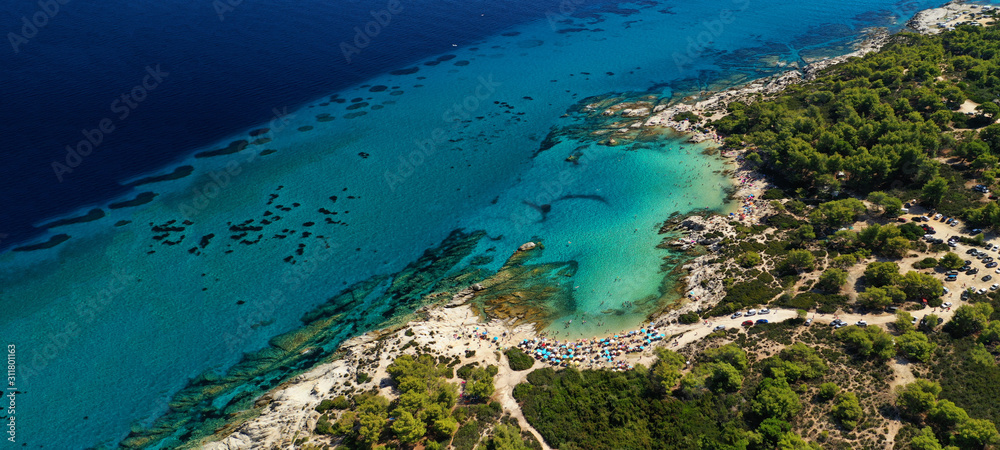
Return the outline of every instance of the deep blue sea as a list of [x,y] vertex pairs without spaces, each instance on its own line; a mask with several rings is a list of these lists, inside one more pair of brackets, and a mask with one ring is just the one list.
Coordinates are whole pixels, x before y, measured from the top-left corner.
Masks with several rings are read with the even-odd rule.
[[[278,2],[274,0],[7,2],[0,6],[0,27],[8,36],[0,46],[0,132],[4,137],[0,183],[0,339],[18,349],[17,447],[76,448],[116,445],[131,429],[145,427],[168,411],[169,399],[205,370],[221,373],[278,334],[297,328],[302,315],[350,285],[377,275],[393,276],[458,229],[488,233],[475,252],[495,257],[475,263],[494,270],[521,244],[533,239],[547,243],[542,262],[574,262],[573,298],[565,317],[602,313],[610,305],[653,304],[665,297],[657,226],[673,212],[724,208],[724,163],[665,131],[645,136],[641,145],[600,146],[578,111],[590,96],[657,99],[728,86],[826,56],[841,54],[872,25],[897,29],[918,10],[939,5],[940,1],[849,0],[845,2],[726,0],[700,2],[575,0]],[[360,308],[337,323],[346,338],[375,325]],[[638,323],[650,310],[626,308],[604,322],[621,329]],[[553,142],[544,139],[555,130],[576,130]],[[89,214],[93,220],[52,223]]]

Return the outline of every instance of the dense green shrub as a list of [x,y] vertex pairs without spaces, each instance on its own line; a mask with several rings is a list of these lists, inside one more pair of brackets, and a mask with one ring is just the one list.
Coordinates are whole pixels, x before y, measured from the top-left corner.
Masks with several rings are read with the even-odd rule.
[[506,354],[511,369],[517,371],[527,370],[533,366],[534,362],[533,358],[516,347],[507,350]]
[[772,287],[762,281],[755,279],[755,280],[735,284],[728,291],[726,296],[720,301],[718,305],[708,312],[709,316],[726,315],[740,309],[768,303],[773,298],[782,292],[780,289]]

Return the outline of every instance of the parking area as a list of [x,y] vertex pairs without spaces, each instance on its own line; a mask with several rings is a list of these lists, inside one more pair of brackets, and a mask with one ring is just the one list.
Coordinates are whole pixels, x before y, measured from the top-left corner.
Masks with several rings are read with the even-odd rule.
[[[972,238],[984,231],[979,229],[966,229],[959,220],[935,213],[929,212],[925,214],[915,215],[906,214],[900,217],[900,222],[912,222],[925,230],[923,240],[931,244],[947,244],[951,250],[962,258],[965,264],[961,268],[950,270],[933,269],[932,273],[941,276],[945,289],[944,299],[948,305],[942,307],[949,308],[953,302],[965,300],[971,293],[983,294],[1000,289],[1000,245],[995,237],[987,235],[982,246],[960,242],[959,237]],[[940,253],[932,256],[941,257]]]

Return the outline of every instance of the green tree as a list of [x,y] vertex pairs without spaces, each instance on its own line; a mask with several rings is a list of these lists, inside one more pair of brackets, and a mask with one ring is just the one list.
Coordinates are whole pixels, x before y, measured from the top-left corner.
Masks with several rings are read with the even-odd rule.
[[964,449],[978,449],[993,445],[1000,444],[1000,436],[995,425],[991,421],[983,419],[971,419],[959,424],[953,437],[953,443]]
[[930,427],[924,427],[919,433],[911,439],[910,446],[911,450],[944,450]]
[[997,342],[1000,342],[1000,321],[995,320],[988,323],[985,328],[982,332],[979,339],[980,342],[990,344]]
[[981,367],[991,367],[996,365],[996,361],[992,354],[990,353],[982,343],[978,343],[969,350],[969,360],[975,364],[979,365]]
[[870,286],[881,287],[898,283],[900,279],[899,266],[893,262],[873,262],[868,265],[864,273],[866,282]]
[[909,312],[903,311],[898,311],[896,314],[896,319],[894,323],[897,331],[900,333],[905,333],[915,331],[915,327],[913,324],[913,316]]
[[835,383],[831,382],[827,382],[820,385],[819,390],[819,397],[824,400],[830,400],[834,398],[840,391],[840,387]]
[[510,425],[498,424],[494,429],[492,437],[487,441],[486,450],[529,450],[530,448],[521,438],[519,430]]
[[481,400],[485,400],[492,396],[495,390],[493,378],[495,374],[486,369],[480,367],[476,367],[472,371],[465,385],[465,393],[472,398]]
[[974,108],[985,116],[989,118],[996,118],[999,113],[1000,115],[1000,106],[992,102],[985,102]]
[[741,266],[745,268],[749,268],[759,266],[764,262],[760,254],[756,252],[746,252],[737,257],[737,261]]
[[433,422],[432,430],[438,438],[443,440],[452,437],[459,427],[457,420],[450,416],[439,418]]
[[974,305],[963,305],[958,308],[949,324],[950,332],[956,336],[966,336],[977,333],[985,328],[989,322],[989,318],[993,312],[992,306],[987,303],[978,303]]
[[825,271],[819,278],[817,285],[823,290],[830,293],[839,293],[842,287],[847,281],[848,273],[842,269],[830,268]]
[[919,379],[911,383],[897,388],[896,402],[901,414],[905,417],[915,420],[919,420],[923,414],[931,410],[937,404],[937,397],[941,391],[941,386],[937,383],[923,379]]
[[942,268],[953,270],[958,269],[964,266],[964,260],[960,256],[953,252],[948,252],[940,259],[939,264]]
[[836,268],[845,269],[853,266],[857,264],[858,258],[851,254],[842,254],[833,258],[830,263],[831,266]]
[[773,418],[786,421],[792,417],[800,411],[802,407],[800,400],[797,394],[791,389],[786,381],[766,378],[760,383],[758,391],[751,403],[751,410],[760,417],[765,418]]
[[904,203],[901,200],[897,198],[880,191],[874,191],[869,194],[866,200],[873,205],[872,212],[873,212],[879,215],[886,215],[890,217],[894,217],[898,216]]
[[812,269],[815,263],[815,256],[810,252],[806,250],[792,250],[787,253],[785,263],[793,270],[800,271]]
[[839,421],[844,428],[851,430],[856,428],[863,415],[863,411],[856,395],[852,392],[843,392],[837,396],[836,402],[832,409],[832,414],[835,419]]
[[935,177],[924,185],[921,191],[921,199],[926,203],[933,206],[939,204],[947,192],[948,186],[947,180],[941,177]]
[[653,381],[663,389],[668,392],[674,389],[681,377],[681,370],[685,364],[685,360],[684,356],[663,347],[656,347],[655,352],[659,359],[651,366],[651,374]]
[[415,418],[410,412],[404,410],[399,412],[394,422],[391,427],[392,431],[403,444],[412,445],[419,441],[426,433],[426,428],[423,422]]
[[890,359],[895,353],[895,348],[892,337],[878,327],[867,327],[849,326],[840,331],[839,335],[839,339],[847,345],[847,347],[862,357],[876,357],[880,359]]
[[931,358],[937,346],[935,343],[929,342],[926,335],[913,331],[909,331],[898,337],[897,342],[900,354],[908,358],[924,362],[928,362]]
[[[729,364],[741,373],[745,372],[749,365],[747,354],[743,349],[734,343],[730,343],[717,348],[708,349],[703,352],[702,357],[711,362],[723,362]],[[679,359],[683,362],[683,356],[677,354]]]
[[781,436],[774,448],[777,450],[821,450],[821,447],[816,444],[805,441],[802,437],[792,432],[788,432]]
[[939,320],[939,316],[935,314],[928,314],[921,320],[920,327],[921,330],[927,332],[934,332],[937,327]]
[[888,257],[899,258],[903,258],[912,247],[910,240],[901,236],[895,236],[887,239],[881,248],[880,253]]
[[871,310],[880,310],[891,305],[893,301],[892,297],[888,294],[887,289],[876,287],[868,287],[865,291],[858,294],[857,304]]
[[938,401],[936,405],[929,410],[927,414],[927,422],[940,434],[947,434],[954,430],[958,425],[967,421],[969,417],[965,410],[959,407],[949,400],[943,399]]
[[853,198],[848,198],[841,200],[836,200],[820,204],[810,215],[810,219],[815,223],[822,224],[831,227],[839,227],[843,225],[852,223],[857,220],[860,215],[864,213],[867,209],[861,201]]
[[909,271],[898,282],[901,288],[906,294],[908,299],[915,300],[930,299],[940,297],[943,293],[943,284],[941,280],[931,275],[913,271]]
[[358,432],[359,436],[364,442],[371,443],[377,442],[387,422],[388,416],[388,400],[380,396],[370,396],[361,401],[358,405],[358,418],[360,425]]
[[725,392],[734,392],[738,390],[742,387],[743,379],[738,370],[728,363],[722,362],[708,364],[707,369],[710,374],[706,379],[706,387],[713,391],[718,393]]

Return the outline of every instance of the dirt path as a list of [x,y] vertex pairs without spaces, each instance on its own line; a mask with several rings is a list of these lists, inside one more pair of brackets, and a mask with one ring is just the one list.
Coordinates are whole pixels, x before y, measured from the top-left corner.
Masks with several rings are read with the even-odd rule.
[[[541,445],[543,450],[552,450],[545,441],[537,430],[526,420],[520,407],[513,396],[513,389],[519,384],[525,382],[527,374],[532,370],[515,371],[510,368],[506,356],[504,356],[495,382],[496,394],[496,398],[518,423],[522,430],[526,430],[532,434]],[[536,363],[533,369],[544,367],[543,365]]]

